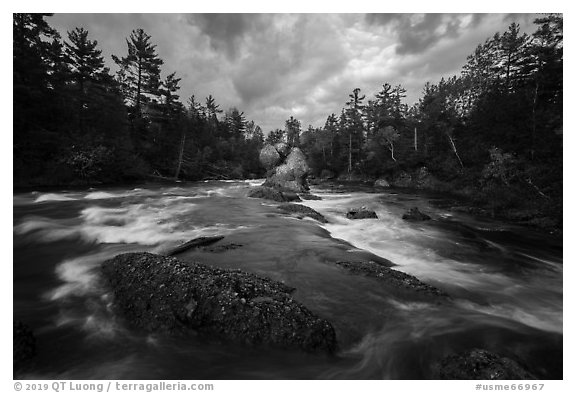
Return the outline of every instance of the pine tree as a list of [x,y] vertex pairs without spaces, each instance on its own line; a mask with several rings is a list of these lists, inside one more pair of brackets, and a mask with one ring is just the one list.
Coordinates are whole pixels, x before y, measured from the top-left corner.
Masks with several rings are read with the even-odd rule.
[[100,50],[96,49],[97,45],[97,41],[92,41],[88,39],[88,32],[82,28],[76,28],[68,33],[69,42],[65,42],[65,51],[67,58],[67,62],[70,68],[70,77],[77,88],[78,93],[75,95],[77,103],[77,113],[79,129],[80,133],[84,133],[86,112],[90,111],[90,101],[94,102],[98,98],[93,94],[89,94],[88,90],[96,85],[102,85],[110,82],[109,73],[109,69],[104,66],[104,60]]
[[220,109],[220,106],[216,104],[214,97],[210,94],[206,99],[206,116],[208,121],[212,128],[213,135],[217,129],[218,123],[218,115],[224,111]]
[[299,146],[300,144],[301,122],[296,119],[292,116],[290,116],[290,119],[286,120],[285,125],[285,132],[287,140],[287,144],[293,147],[295,146]]
[[85,86],[86,82],[101,80],[102,74],[107,73],[108,69],[104,67],[104,61],[101,50],[96,49],[98,42],[89,40],[87,31],[82,28],[76,28],[68,33],[69,42],[65,43],[65,49],[71,69],[70,72],[78,87],[83,96],[85,93]]
[[364,106],[361,102],[365,99],[365,95],[360,95],[361,89],[355,88],[349,96],[350,100],[346,104],[347,108],[346,113],[346,119],[347,121],[346,128],[348,136],[348,173],[352,173],[353,161],[353,145],[356,145],[357,157],[358,163],[361,159],[362,155],[361,151],[364,140],[364,131],[363,114]]
[[112,58],[119,66],[118,78],[123,87],[125,98],[133,109],[136,117],[141,118],[143,114],[142,108],[144,104],[158,97],[160,85],[160,67],[163,63],[163,60],[159,58],[156,52],[156,46],[151,44],[151,36],[147,34],[141,29],[132,30],[130,37],[126,41],[128,49],[128,53],[125,57],[119,58],[113,54]]

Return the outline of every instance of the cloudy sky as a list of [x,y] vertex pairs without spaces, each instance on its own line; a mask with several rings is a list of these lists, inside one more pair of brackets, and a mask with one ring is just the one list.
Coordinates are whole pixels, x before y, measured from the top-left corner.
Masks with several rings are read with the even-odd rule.
[[284,121],[292,115],[301,121],[303,129],[309,125],[322,126],[330,113],[338,114],[348,98],[348,94],[357,86],[369,99],[387,82],[394,85],[400,84],[407,89],[407,103],[416,102],[426,81],[437,82],[441,77],[458,74],[467,57],[475,47],[497,32],[503,32],[512,21],[520,23],[522,30],[532,33],[534,14],[56,14],[48,20],[65,38],[67,30],[82,26],[90,32],[90,38],[97,40],[112,71],[117,69],[110,58],[112,54],[125,57],[127,49],[125,40],[134,28],[142,28],[150,35],[159,55],[164,61],[163,76],[175,71],[182,78],[180,94],[183,102],[193,94],[202,101],[211,93],[223,109],[237,107],[266,131],[284,127]]

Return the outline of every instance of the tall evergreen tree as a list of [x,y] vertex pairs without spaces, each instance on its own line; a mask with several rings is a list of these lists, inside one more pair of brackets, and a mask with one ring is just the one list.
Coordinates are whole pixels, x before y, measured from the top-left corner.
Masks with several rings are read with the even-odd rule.
[[125,97],[134,111],[134,115],[139,118],[142,117],[142,106],[153,98],[157,98],[159,94],[160,82],[160,67],[163,63],[163,60],[159,58],[156,52],[156,45],[152,45],[151,41],[151,36],[145,33],[143,29],[132,30],[130,37],[126,40],[128,52],[125,57],[119,58],[115,55],[111,56],[120,68],[118,74],[118,78],[123,87]]
[[291,115],[290,118],[285,121],[285,133],[287,140],[287,144],[291,146],[299,146],[300,144],[301,125],[300,121],[296,119]]
[[88,32],[82,28],[76,28],[68,33],[69,42],[65,43],[66,52],[71,69],[70,71],[73,79],[75,80],[79,90],[84,96],[86,82],[100,80],[103,73],[107,73],[108,69],[104,67],[104,61],[101,50],[96,49],[98,42],[94,41],[88,39]]
[[[357,161],[361,161],[361,151],[364,140],[364,131],[363,114],[364,106],[363,101],[366,96],[364,95],[360,95],[361,89],[355,88],[349,96],[349,100],[346,104],[347,108],[346,113],[346,129],[348,136],[348,173],[352,173],[353,163],[353,150],[357,151]],[[355,144],[356,148],[352,148]]]

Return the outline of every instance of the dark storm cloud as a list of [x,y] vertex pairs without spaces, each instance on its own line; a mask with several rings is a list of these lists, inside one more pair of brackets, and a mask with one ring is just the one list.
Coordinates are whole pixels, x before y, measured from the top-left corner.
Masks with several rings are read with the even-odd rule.
[[248,34],[255,29],[260,18],[260,14],[195,14],[187,16],[189,23],[198,27],[203,33],[209,37],[212,47],[217,50],[224,50],[230,58],[235,58],[239,51],[239,46],[241,41],[245,34]]
[[468,28],[476,26],[483,19],[483,14],[473,14],[467,22],[461,14],[434,14],[370,14],[366,15],[366,20],[369,24],[387,26],[398,39],[396,50],[396,54],[416,54],[427,51],[443,38],[456,38],[465,32]]
[[426,80],[435,83],[441,78],[459,74],[468,54],[478,45],[497,32],[503,32],[512,21],[522,22],[520,27],[530,33],[528,23],[534,16],[494,14],[323,14],[56,14],[48,21],[66,38],[66,31],[76,26],[86,28],[90,33],[90,38],[98,41],[109,67],[114,73],[117,68],[109,55],[126,56],[126,39],[134,28],[142,28],[150,35],[159,55],[164,61],[162,77],[174,71],[182,78],[180,96],[183,102],[193,94],[202,103],[210,93],[223,110],[236,106],[266,131],[276,128],[283,128],[285,120],[294,115],[304,125],[322,126],[329,113],[338,114],[348,99],[348,94],[358,86],[370,100],[385,82],[395,85],[402,84],[408,91],[407,104],[417,101]]
[[267,15],[266,23],[261,23],[258,32],[254,32],[244,47],[243,61],[238,66],[232,76],[233,83],[239,96],[247,103],[251,104],[265,99],[269,103],[292,94],[306,96],[306,91],[313,88],[327,78],[344,68],[348,60],[344,49],[339,41],[335,39],[338,35],[333,26],[324,19],[317,16],[299,15]]

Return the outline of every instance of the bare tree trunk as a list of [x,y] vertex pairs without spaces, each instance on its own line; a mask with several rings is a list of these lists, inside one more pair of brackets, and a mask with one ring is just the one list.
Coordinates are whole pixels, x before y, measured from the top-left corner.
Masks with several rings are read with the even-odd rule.
[[535,153],[536,133],[536,114],[535,110],[536,108],[537,98],[539,86],[538,81],[536,84],[533,101],[532,110],[532,126],[531,145],[532,143],[531,150],[531,160],[534,160]]
[[389,147],[388,147],[391,153],[391,157],[395,162],[397,161],[394,156],[394,146],[393,142],[389,142]]
[[451,136],[449,135],[447,135],[452,147],[453,151],[455,154],[462,168],[464,168],[464,166],[462,162],[461,158],[460,158],[458,153],[454,142]]
[[332,135],[330,142],[330,153],[331,163],[333,160],[333,142],[334,138]]
[[414,150],[416,151],[418,150],[417,141],[417,127],[415,127],[414,130]]
[[178,163],[176,171],[174,178],[174,180],[178,180],[179,175],[181,168],[183,160],[184,148],[185,147],[186,135],[185,129],[183,129],[182,132],[180,147]]
[[534,184],[533,183],[531,178],[527,178],[526,181],[529,185],[530,185],[542,196],[547,199],[550,199],[550,197],[542,192],[539,187],[538,187]]
[[349,137],[349,160],[348,173],[350,174],[352,170],[352,135],[350,132]]
[[141,117],[142,113],[141,112],[141,101],[140,103],[141,97],[142,76],[142,61],[143,60],[139,59],[138,66],[138,74],[137,89],[136,104],[136,108],[138,116],[139,117]]

